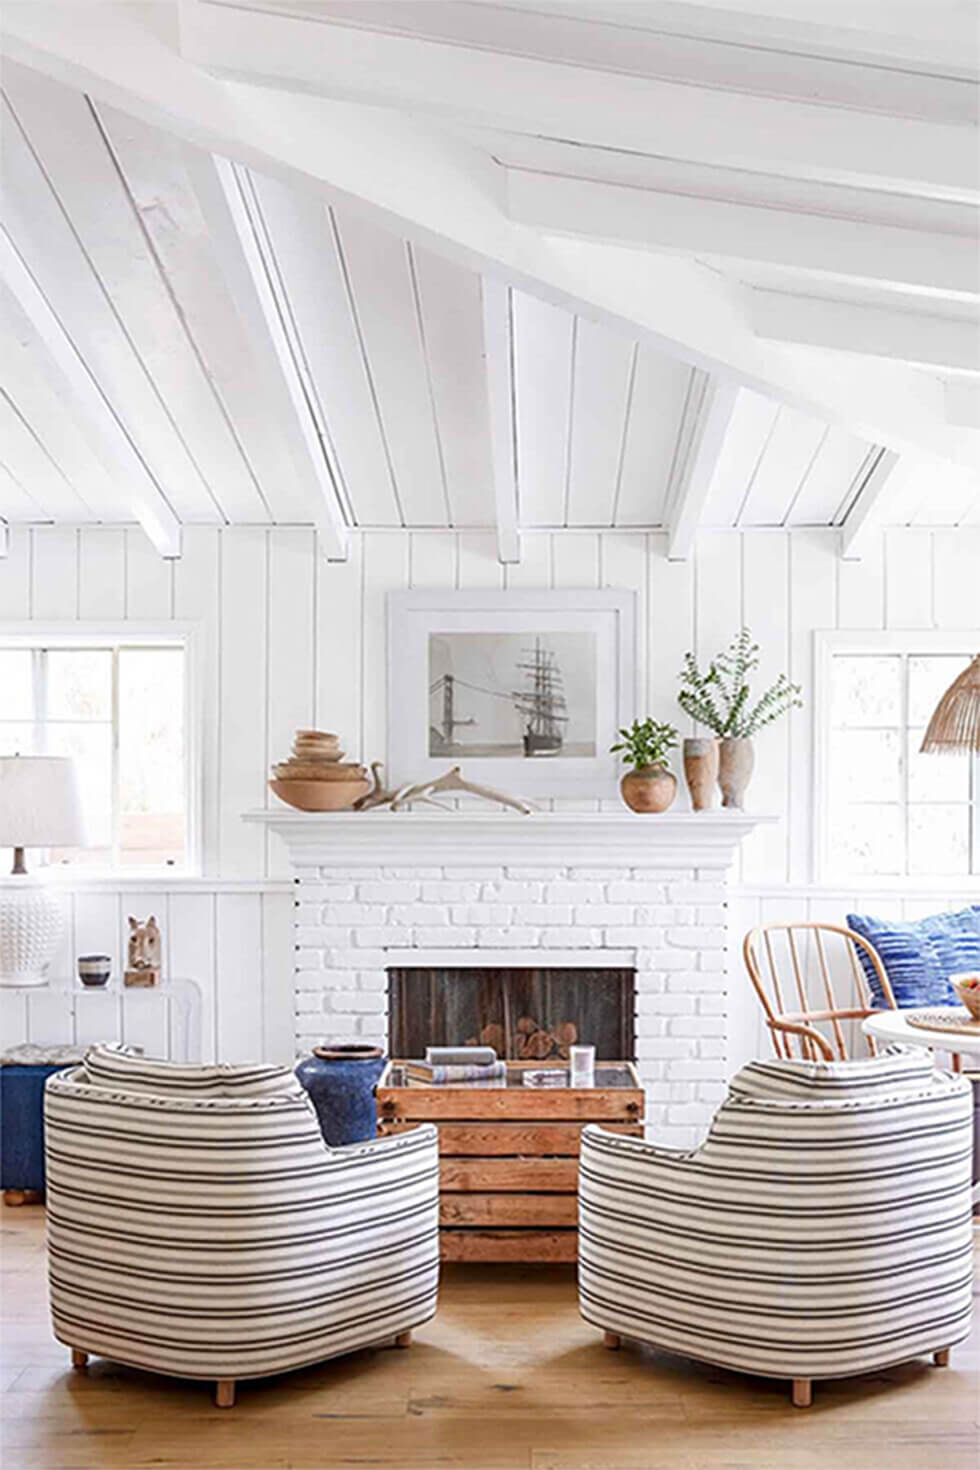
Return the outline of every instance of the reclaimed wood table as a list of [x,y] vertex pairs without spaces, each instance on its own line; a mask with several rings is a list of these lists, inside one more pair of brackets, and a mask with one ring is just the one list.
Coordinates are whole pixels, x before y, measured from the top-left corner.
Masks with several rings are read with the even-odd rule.
[[541,1070],[541,1063],[508,1063],[505,1083],[430,1086],[407,1078],[404,1061],[390,1061],[377,1085],[378,1132],[382,1135],[404,1132],[424,1122],[435,1124],[440,1138],[440,1239],[442,1260],[493,1262],[568,1262],[577,1260],[577,1177],[581,1130],[591,1121],[617,1132],[643,1136],[644,1092],[631,1062],[597,1062],[594,1087],[534,1087],[523,1084],[526,1071]]

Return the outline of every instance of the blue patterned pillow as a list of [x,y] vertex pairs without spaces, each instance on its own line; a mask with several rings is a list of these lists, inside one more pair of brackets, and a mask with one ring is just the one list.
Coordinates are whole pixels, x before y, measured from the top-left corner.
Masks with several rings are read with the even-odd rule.
[[[870,942],[878,953],[900,1008],[958,1003],[948,977],[956,972],[980,970],[980,908],[979,904],[959,911],[939,914],[912,921],[892,921],[854,914],[847,914],[847,925]],[[884,1008],[885,999],[870,959],[860,946],[855,946],[870,986],[875,1008]]]

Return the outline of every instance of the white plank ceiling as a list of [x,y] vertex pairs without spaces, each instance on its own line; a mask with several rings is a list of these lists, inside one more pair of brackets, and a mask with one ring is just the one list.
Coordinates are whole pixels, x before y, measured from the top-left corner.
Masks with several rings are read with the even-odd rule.
[[[2,133],[6,231],[64,337],[106,406],[110,429],[125,438],[168,511],[182,524],[310,524],[310,498],[293,473],[283,418],[263,387],[256,345],[230,288],[224,261],[195,188],[193,146],[160,128],[15,63],[5,64]],[[276,306],[346,523],[352,527],[490,527],[496,522],[480,274],[382,227],[372,216],[243,167],[237,172]],[[658,527],[666,523],[691,431],[691,405],[704,374],[637,337],[512,287],[508,300],[512,447],[520,527]],[[131,522],[135,515],[129,486],[24,304],[4,286],[0,291],[0,519],[11,522]],[[831,526],[843,524],[879,451],[871,442],[744,387],[740,389],[700,516],[707,526]],[[970,474],[904,460],[889,492],[888,520],[911,524],[956,524],[980,519],[980,495]],[[539,151],[534,167],[560,165]]]

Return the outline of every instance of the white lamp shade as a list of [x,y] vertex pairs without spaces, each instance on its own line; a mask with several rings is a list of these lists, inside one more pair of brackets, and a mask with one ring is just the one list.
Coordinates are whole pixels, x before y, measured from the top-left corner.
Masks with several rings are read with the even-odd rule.
[[76,847],[85,845],[85,832],[76,771],[73,760],[68,757],[30,756],[0,757],[0,847]]

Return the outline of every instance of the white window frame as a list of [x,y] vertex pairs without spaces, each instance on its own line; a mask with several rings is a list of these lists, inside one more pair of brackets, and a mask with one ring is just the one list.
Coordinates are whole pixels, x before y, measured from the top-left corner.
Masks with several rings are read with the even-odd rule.
[[[980,875],[980,758],[974,764],[970,843],[970,866],[965,873],[928,875],[882,875],[831,872],[829,842],[830,792],[830,754],[832,703],[831,660],[838,654],[953,656],[969,660],[980,651],[980,629],[897,630],[817,631],[814,635],[814,695],[813,862],[816,883],[856,882],[884,887],[949,888],[952,883],[968,884]],[[908,770],[907,754],[903,743],[900,756],[903,787],[902,810],[907,811],[906,787]]]
[[[59,648],[168,647],[182,649],[184,656],[185,807],[187,822],[185,866],[177,869],[166,865],[121,865],[105,868],[67,865],[81,877],[140,878],[158,876],[201,876],[203,856],[203,793],[202,770],[203,692],[201,682],[201,626],[196,622],[176,621],[164,624],[136,622],[31,622],[0,622],[0,647],[33,649],[44,646]],[[114,832],[118,814],[113,812]]]

